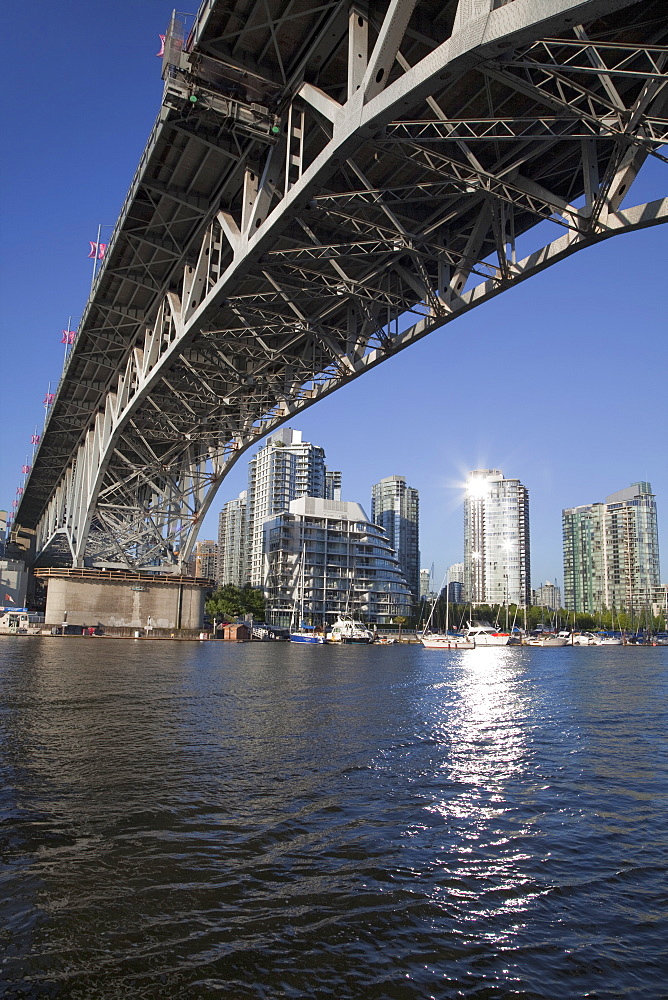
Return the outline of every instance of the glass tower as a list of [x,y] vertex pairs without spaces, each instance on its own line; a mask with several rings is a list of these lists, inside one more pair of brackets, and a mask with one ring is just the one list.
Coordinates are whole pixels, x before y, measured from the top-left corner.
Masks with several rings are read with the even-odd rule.
[[246,537],[246,522],[247,492],[243,491],[237,498],[226,503],[219,514],[218,539],[218,561],[216,575],[218,583],[222,585],[230,583],[240,587],[246,583],[245,549]]
[[390,545],[396,552],[401,569],[416,603],[419,599],[420,589],[419,513],[419,497],[417,489],[407,486],[404,476],[390,476],[373,485],[371,515],[372,521],[384,528]]
[[465,602],[529,605],[531,596],[530,579],[529,491],[516,479],[505,479],[501,470],[474,470],[470,473],[464,507],[464,596]]
[[264,583],[263,550],[263,527],[266,520],[286,510],[292,500],[305,496],[324,498],[326,485],[325,454],[323,448],[303,441],[301,432],[287,428],[282,428],[271,436],[266,443],[250,460],[248,470],[247,513],[247,563],[246,578],[252,587],[261,587]]
[[576,612],[596,614],[604,609],[633,613],[649,605],[660,582],[657,511],[655,498],[649,482],[638,482],[607,497],[605,502],[565,509],[562,513],[563,534],[565,607]]

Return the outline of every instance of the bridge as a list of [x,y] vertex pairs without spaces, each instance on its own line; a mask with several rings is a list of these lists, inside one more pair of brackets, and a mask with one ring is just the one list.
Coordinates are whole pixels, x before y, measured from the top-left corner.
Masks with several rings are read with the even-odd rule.
[[[668,221],[668,199],[634,206],[628,192],[648,156],[668,163],[660,149],[668,138],[668,17],[663,0],[220,0],[205,0],[188,29],[175,13],[165,39],[162,103],[88,301],[16,514],[15,530],[34,532],[37,565],[181,571],[220,483],[245,450],[283,422],[438,328],[577,251],[614,236]],[[516,241],[545,220],[552,224],[552,240],[522,259]]]

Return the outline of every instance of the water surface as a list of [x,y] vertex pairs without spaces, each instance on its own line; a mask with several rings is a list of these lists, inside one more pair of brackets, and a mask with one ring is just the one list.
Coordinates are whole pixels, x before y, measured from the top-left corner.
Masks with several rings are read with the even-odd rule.
[[485,649],[446,652],[413,646],[347,647],[3,637],[0,641],[0,817],[4,859],[0,903],[0,979],[7,997],[113,1000],[144,998],[307,998],[421,1000],[428,998],[666,998],[668,974],[667,857],[667,726],[668,652],[662,648]]

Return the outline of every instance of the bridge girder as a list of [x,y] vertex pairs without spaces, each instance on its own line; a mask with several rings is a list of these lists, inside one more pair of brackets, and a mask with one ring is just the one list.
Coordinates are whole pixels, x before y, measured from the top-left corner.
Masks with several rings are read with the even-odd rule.
[[[400,0],[302,5],[298,10],[262,0],[241,21],[220,0],[204,3],[185,45],[174,21],[167,38],[163,103],[88,304],[17,513],[17,524],[36,529],[38,553],[44,561],[57,549],[75,564],[178,568],[188,559],[201,522],[228,470],[253,443],[296,414],[429,333],[554,263],[601,240],[668,220],[668,200],[621,209],[635,177],[648,155],[667,162],[660,149],[668,137],[668,21],[659,0],[638,4],[623,0]],[[559,236],[519,261],[516,240],[538,222],[555,225]]]

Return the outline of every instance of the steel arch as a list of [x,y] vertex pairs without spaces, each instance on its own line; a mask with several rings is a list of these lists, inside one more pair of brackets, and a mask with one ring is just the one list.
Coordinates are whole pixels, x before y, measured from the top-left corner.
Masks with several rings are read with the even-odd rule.
[[[241,29],[218,0],[203,4],[189,40],[181,39],[174,21],[167,40],[164,104],[137,173],[89,305],[17,515],[17,522],[36,529],[38,551],[45,557],[64,540],[73,564],[179,567],[189,557],[199,525],[223,478],[240,455],[267,432],[425,335],[564,257],[609,237],[668,220],[668,200],[621,210],[620,206],[647,155],[658,156],[668,134],[666,74],[668,24],[660,3],[466,0],[437,6],[424,0],[318,5],[257,4]],[[563,235],[523,260],[516,260],[515,238],[545,219],[558,226]],[[425,30],[436,8],[446,15]]]

